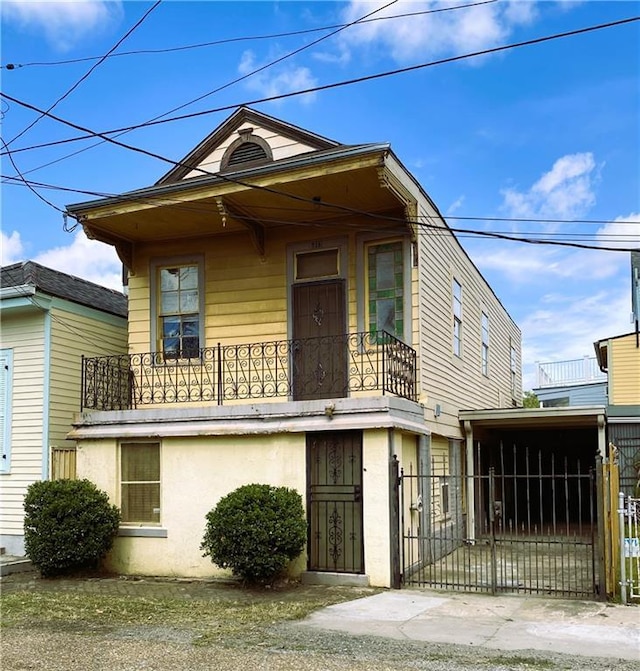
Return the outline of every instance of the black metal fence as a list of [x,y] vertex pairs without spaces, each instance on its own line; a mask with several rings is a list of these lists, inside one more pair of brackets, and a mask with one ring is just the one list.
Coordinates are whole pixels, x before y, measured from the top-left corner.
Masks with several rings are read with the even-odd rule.
[[[413,400],[417,397],[416,351],[388,333],[361,332],[344,335],[232,345],[219,344],[215,347],[199,349],[197,357],[181,359],[168,358],[161,352],[90,358],[83,358],[81,409],[122,410],[150,404],[167,404],[193,402],[223,404],[227,401],[275,398],[336,398],[372,390]],[[331,353],[331,362],[325,361],[327,353]]]
[[507,473],[489,467],[487,474],[469,476],[448,473],[447,464],[432,461],[430,474],[402,474],[401,509],[403,583],[407,585],[492,593],[508,592],[592,598],[600,593],[596,512],[597,506],[596,483],[593,469],[570,468],[566,460],[545,466],[540,458],[540,468]]

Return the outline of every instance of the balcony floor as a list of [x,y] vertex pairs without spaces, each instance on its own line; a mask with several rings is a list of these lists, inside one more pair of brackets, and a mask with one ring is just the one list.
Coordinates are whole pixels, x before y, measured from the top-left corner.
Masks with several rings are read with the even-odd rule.
[[118,411],[85,411],[76,416],[73,429],[67,437],[71,439],[132,438],[170,436],[236,435],[381,428],[395,428],[418,433],[425,433],[424,410],[422,404],[393,396],[372,396],[370,397],[258,403],[219,406],[212,405],[160,407]]

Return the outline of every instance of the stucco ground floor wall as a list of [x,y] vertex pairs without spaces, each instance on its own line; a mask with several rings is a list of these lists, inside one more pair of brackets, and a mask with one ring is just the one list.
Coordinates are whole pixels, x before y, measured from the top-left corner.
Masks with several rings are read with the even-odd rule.
[[[223,496],[244,484],[259,483],[290,487],[298,491],[306,503],[306,433],[248,436],[209,436],[160,439],[161,483],[160,524],[140,526],[123,525],[106,562],[107,569],[124,574],[200,577],[222,576],[227,574],[201,555],[200,544],[204,534],[207,514]],[[389,455],[396,439],[401,450],[407,455],[407,437],[384,428],[363,431],[362,505],[365,574],[372,585],[389,586],[391,553],[389,495]],[[87,478],[108,493],[113,503],[120,504],[119,440],[94,440],[80,442],[77,453],[79,477]],[[298,575],[307,568],[305,553],[290,566],[291,575]]]
[[[223,410],[210,409],[205,415],[190,409],[180,414],[170,411],[127,411],[123,413],[91,413],[80,418],[72,434],[77,443],[77,477],[91,479],[118,506],[122,505],[121,450],[123,443],[148,442],[159,445],[160,463],[160,508],[158,524],[133,525],[123,524],[106,561],[106,568],[120,574],[207,577],[229,575],[202,555],[200,547],[206,524],[206,515],[223,496],[244,484],[261,483],[293,488],[300,493],[306,508],[309,469],[307,440],[309,435],[327,432],[356,432],[362,436],[362,540],[364,555],[364,576],[370,585],[388,587],[392,584],[393,542],[393,508],[390,504],[392,486],[390,464],[395,457],[408,467],[416,468],[421,432],[425,431],[421,406],[400,399],[384,398],[375,401],[337,401],[327,415],[325,402],[307,402],[289,415],[285,407],[275,408],[273,404]],[[308,568],[306,551],[288,568],[295,577]]]

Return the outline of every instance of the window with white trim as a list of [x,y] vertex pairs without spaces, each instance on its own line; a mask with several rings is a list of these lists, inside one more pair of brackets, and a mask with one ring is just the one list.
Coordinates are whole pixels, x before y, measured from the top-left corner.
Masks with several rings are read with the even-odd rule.
[[453,310],[453,351],[456,356],[461,357],[462,355],[462,285],[455,279],[453,279],[452,286]]
[[166,359],[180,359],[197,358],[203,345],[203,311],[202,264],[198,261],[190,261],[154,265],[154,283],[152,289],[155,294],[153,305],[155,311],[154,328],[156,351],[161,351]]
[[121,444],[120,448],[121,474],[121,517],[123,524],[156,525],[160,523],[160,443],[138,443],[130,442]]
[[489,318],[488,313],[482,312],[481,319],[481,336],[482,340],[481,345],[481,360],[482,374],[487,377],[489,373]]
[[11,447],[11,418],[12,396],[13,360],[13,349],[2,349],[0,352],[0,472],[10,472]]

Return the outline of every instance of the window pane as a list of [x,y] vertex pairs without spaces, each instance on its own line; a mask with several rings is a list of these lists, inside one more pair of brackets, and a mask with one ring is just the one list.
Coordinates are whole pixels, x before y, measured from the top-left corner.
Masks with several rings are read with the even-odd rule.
[[178,338],[164,338],[163,341],[163,353],[168,356],[175,355],[178,351],[180,342]]
[[304,253],[300,253],[296,255],[296,279],[307,279],[317,277],[325,277],[338,275],[338,250],[335,249]]
[[181,314],[188,313],[198,312],[198,291],[186,291],[180,293],[180,310]]
[[395,334],[395,303],[394,299],[386,299],[377,301],[377,330],[381,331],[385,330],[391,334]]
[[121,449],[122,477],[122,481],[140,481],[149,480],[158,481],[160,476],[159,461],[159,446],[156,444],[141,444],[123,444]]
[[197,266],[189,266],[181,268],[180,273],[180,290],[198,289],[198,270]]
[[178,337],[180,334],[180,323],[179,318],[171,317],[173,318],[165,318],[162,320],[163,330],[163,337]]
[[394,288],[395,284],[394,261],[394,253],[390,251],[376,254],[376,286],[377,290],[390,289]]
[[183,321],[183,336],[198,336],[199,332],[199,321],[197,317],[195,318],[185,318]]
[[122,487],[121,508],[123,522],[134,523],[160,523],[160,487],[159,483],[143,483],[127,484],[123,483]]
[[179,287],[179,268],[165,268],[160,270],[160,283],[162,291],[176,291]]
[[166,314],[178,313],[179,295],[177,292],[169,292],[161,294],[161,313]]

